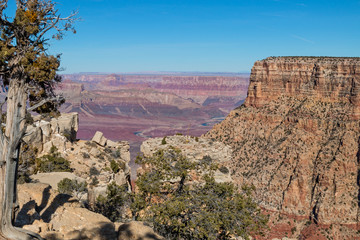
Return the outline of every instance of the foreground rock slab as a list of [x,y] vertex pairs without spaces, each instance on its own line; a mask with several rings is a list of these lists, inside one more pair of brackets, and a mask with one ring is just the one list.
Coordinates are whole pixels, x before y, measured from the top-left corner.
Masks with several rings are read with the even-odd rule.
[[155,233],[153,229],[141,222],[139,222],[133,221],[133,222],[122,224],[119,228],[118,232],[119,232],[117,240],[165,240],[165,238],[164,238],[159,235]]
[[116,239],[117,233],[114,224],[108,219],[100,214],[95,213],[83,208],[77,200],[68,195],[56,193],[49,184],[37,183],[19,184],[19,198],[20,210],[16,220],[16,225],[23,228],[37,233],[46,239],[90,239],[103,240]]

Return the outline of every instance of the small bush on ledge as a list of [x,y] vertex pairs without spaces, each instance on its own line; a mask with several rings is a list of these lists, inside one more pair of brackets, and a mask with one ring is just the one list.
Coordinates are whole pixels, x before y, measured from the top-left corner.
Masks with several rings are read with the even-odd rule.
[[58,189],[59,193],[65,194],[72,195],[76,196],[78,199],[80,194],[87,192],[87,183],[85,182],[79,182],[76,180],[72,180],[68,178],[65,178],[59,182],[58,185]]
[[41,157],[42,158],[37,158],[35,161],[35,173],[38,172],[72,172],[72,170],[70,167],[70,162],[64,158],[60,156],[60,154],[55,146],[54,146],[50,149],[50,153]]

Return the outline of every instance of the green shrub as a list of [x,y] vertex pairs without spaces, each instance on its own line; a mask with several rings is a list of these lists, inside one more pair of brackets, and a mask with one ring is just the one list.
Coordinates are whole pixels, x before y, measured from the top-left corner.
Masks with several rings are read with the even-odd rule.
[[[189,160],[181,154],[181,150],[172,147],[167,150],[159,150],[151,157],[138,157],[137,164],[145,164],[150,167],[148,171],[139,176],[136,182],[138,190],[133,197],[132,209],[137,220],[147,221],[162,235],[170,239],[230,239],[232,235],[239,236],[248,239],[250,234],[261,234],[261,230],[267,225],[268,218],[260,213],[260,209],[251,197],[253,188],[244,187],[241,195],[232,183],[216,183],[213,176],[217,167],[207,159],[197,164]],[[202,180],[198,183],[191,182],[194,171],[204,173],[196,178]]]
[[106,195],[107,196],[99,195],[96,201],[95,211],[102,214],[107,217],[112,221],[115,221],[122,220],[123,208],[125,204],[125,202],[129,202],[130,194],[129,196],[127,186],[121,186],[117,185],[114,181],[107,186]]
[[116,159],[120,158],[121,156],[120,150],[118,149],[114,151],[112,151],[111,156],[112,157]]
[[82,155],[84,159],[89,159],[90,157],[91,156],[87,153],[83,152]]
[[92,180],[90,184],[92,186],[97,186],[99,183],[98,179],[96,178],[98,177],[94,177],[93,179],[92,177]]
[[30,113],[26,113],[25,117],[25,121],[27,125],[32,125],[34,122],[34,120],[31,114]]
[[161,144],[163,145],[167,144],[166,139],[166,137],[167,136],[163,137]]
[[110,167],[113,173],[118,173],[120,171],[120,167],[117,161],[113,160],[111,160],[110,163]]
[[50,154],[45,155],[40,158],[35,159],[35,168],[36,166],[35,172],[72,172],[72,170],[70,167],[70,162],[64,158],[60,156],[60,154],[55,146],[52,146],[50,150]]
[[212,158],[210,156],[206,155],[202,157],[204,158],[201,159],[201,163],[202,162],[206,164],[210,164],[212,162]]
[[113,153],[113,150],[109,147],[105,147],[104,150],[104,152],[109,154]]
[[76,179],[72,180],[68,178],[63,178],[58,184],[58,189],[59,193],[71,195],[73,195],[79,198],[79,195],[83,193],[87,192],[87,183],[85,182],[78,182]]
[[229,173],[229,169],[227,167],[223,166],[222,165],[219,169],[220,172],[224,174],[228,174]]
[[89,171],[89,175],[92,176],[98,176],[100,173],[97,169],[96,167],[92,166]]

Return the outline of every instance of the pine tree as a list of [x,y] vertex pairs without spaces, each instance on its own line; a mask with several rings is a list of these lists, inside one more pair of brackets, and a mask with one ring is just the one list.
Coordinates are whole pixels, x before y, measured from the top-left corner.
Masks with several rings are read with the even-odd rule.
[[0,122],[2,126],[0,134],[0,238],[11,239],[32,239],[41,237],[21,229],[15,228],[13,224],[17,204],[16,193],[16,176],[20,145],[26,131],[26,125],[25,121],[27,113],[34,111],[40,113],[55,112],[62,98],[54,94],[54,85],[62,80],[57,74],[60,64],[60,55],[55,56],[49,55],[47,51],[49,36],[55,39],[61,39],[67,31],[75,32],[73,24],[76,20],[76,12],[65,18],[61,17],[54,2],[50,0],[16,0],[16,12],[13,17],[7,16],[8,0],[0,0],[0,78],[1,90],[7,93],[7,97],[1,105],[1,113],[3,113],[2,108],[6,103],[6,123]]

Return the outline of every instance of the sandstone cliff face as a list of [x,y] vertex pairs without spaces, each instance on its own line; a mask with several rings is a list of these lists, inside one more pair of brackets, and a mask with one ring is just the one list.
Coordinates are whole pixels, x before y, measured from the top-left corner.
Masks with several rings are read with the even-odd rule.
[[[321,226],[330,227],[325,231],[320,231],[320,235],[337,239],[354,239],[360,236],[355,229],[359,228],[359,218],[360,214],[359,201],[360,186],[359,181],[360,132],[358,90],[360,82],[360,60],[353,58],[302,58],[280,57],[270,58],[256,62],[252,70],[248,96],[244,105],[232,111],[224,121],[213,128],[206,136],[217,139],[232,146],[234,151],[233,159],[227,163],[232,172],[232,176],[238,184],[254,184],[256,188],[255,196],[261,206],[268,211],[279,213],[298,220],[287,225],[289,234],[304,239],[311,239],[306,233],[308,227],[300,221],[309,220]],[[331,226],[353,226],[343,230]],[[282,221],[272,218],[274,224]]]
[[246,106],[260,107],[269,102],[276,99],[281,95],[303,97],[310,97],[323,102],[338,102],[351,103],[353,108],[349,114],[357,119],[359,118],[360,94],[360,58],[341,58],[319,57],[271,57],[261,61],[256,61],[253,67],[250,78],[250,84],[248,90],[248,96],[245,103]]

